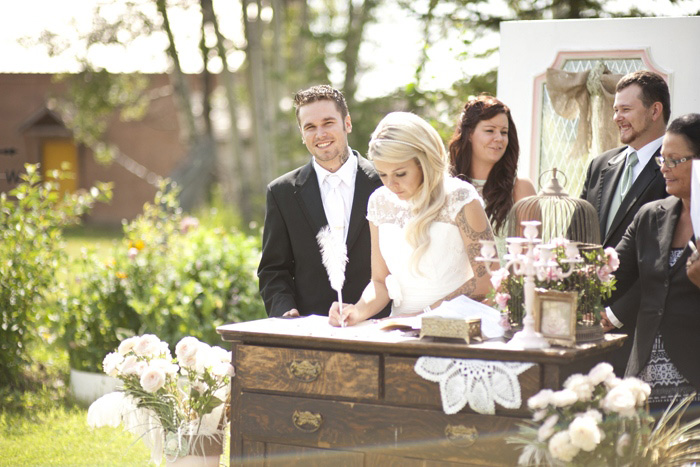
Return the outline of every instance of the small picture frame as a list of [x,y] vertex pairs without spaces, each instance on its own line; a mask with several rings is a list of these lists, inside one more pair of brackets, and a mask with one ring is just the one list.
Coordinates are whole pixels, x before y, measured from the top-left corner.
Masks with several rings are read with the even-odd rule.
[[540,333],[551,345],[558,345],[566,347],[574,347],[576,343],[577,292],[564,292],[540,289],[536,289],[534,300],[534,307],[535,330]]

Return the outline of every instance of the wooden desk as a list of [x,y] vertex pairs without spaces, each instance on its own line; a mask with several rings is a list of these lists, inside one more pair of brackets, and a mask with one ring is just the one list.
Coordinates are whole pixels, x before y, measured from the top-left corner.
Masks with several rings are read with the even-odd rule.
[[[520,452],[503,440],[516,432],[518,422],[530,416],[526,400],[543,388],[559,389],[569,374],[586,372],[607,353],[621,346],[625,336],[607,335],[604,341],[568,349],[524,350],[493,348],[494,343],[471,344],[437,342],[404,335],[396,331],[388,333],[379,331],[376,325],[341,329],[322,328],[327,318],[313,317],[290,319],[273,318],[218,327],[223,340],[231,342],[236,375],[232,380],[231,465],[280,465],[387,466],[514,465]],[[496,415],[480,415],[467,408],[454,415],[446,415],[442,409],[438,384],[423,379],[414,372],[414,364],[419,356],[428,356],[532,362],[536,364],[519,376],[523,403],[520,409],[507,410],[497,405]]]

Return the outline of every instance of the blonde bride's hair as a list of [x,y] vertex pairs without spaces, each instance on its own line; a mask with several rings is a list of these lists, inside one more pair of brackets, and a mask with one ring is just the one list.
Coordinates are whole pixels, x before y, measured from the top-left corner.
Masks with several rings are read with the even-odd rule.
[[431,223],[435,220],[445,203],[446,195],[444,185],[444,180],[448,170],[447,155],[443,142],[436,130],[426,121],[414,114],[405,112],[391,112],[383,118],[373,133],[370,141],[368,155],[371,160],[390,163],[401,163],[415,159],[422,171],[423,181],[417,191],[409,201],[412,210],[413,218],[406,228],[406,239],[415,250],[410,262],[412,268],[417,272],[420,259],[430,245],[429,230]]

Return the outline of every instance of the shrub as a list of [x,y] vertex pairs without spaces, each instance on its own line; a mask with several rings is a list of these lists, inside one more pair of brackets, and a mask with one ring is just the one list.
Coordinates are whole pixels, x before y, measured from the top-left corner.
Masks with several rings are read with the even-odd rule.
[[[55,182],[42,182],[37,165],[27,164],[19,185],[8,193],[0,193],[0,381],[11,387],[22,388],[22,371],[31,361],[26,349],[28,343],[38,335],[40,328],[48,326],[56,311],[56,304],[61,302],[64,292],[57,279],[58,274],[66,259],[62,246],[62,227],[80,222],[80,216],[88,211],[96,201],[107,201],[111,196],[111,185],[99,184],[89,190],[60,196]],[[50,175],[55,179],[66,178],[67,174],[55,172]]]
[[177,342],[185,336],[192,335],[211,345],[222,343],[215,327],[226,323],[261,318],[266,316],[258,294],[255,272],[259,258],[259,239],[213,226],[200,226],[196,219],[184,216],[177,202],[177,191],[163,183],[152,204],[147,203],[141,216],[124,225],[125,238],[106,262],[93,251],[85,252],[78,265],[65,324],[65,335],[71,366],[77,370],[100,371],[102,358],[126,337],[148,333],[158,334],[166,342]]

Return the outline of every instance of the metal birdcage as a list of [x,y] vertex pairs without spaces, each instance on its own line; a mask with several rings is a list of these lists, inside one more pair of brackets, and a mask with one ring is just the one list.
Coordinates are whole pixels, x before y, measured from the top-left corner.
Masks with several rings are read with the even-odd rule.
[[566,175],[554,167],[553,169],[541,173],[540,178],[551,171],[552,177],[540,191],[537,195],[524,198],[513,205],[507,217],[505,231],[509,237],[523,237],[521,222],[535,220],[541,222],[540,237],[545,244],[556,238],[565,238],[573,242],[598,245],[601,243],[598,215],[594,207],[586,200],[570,197],[559,182],[557,174]]

